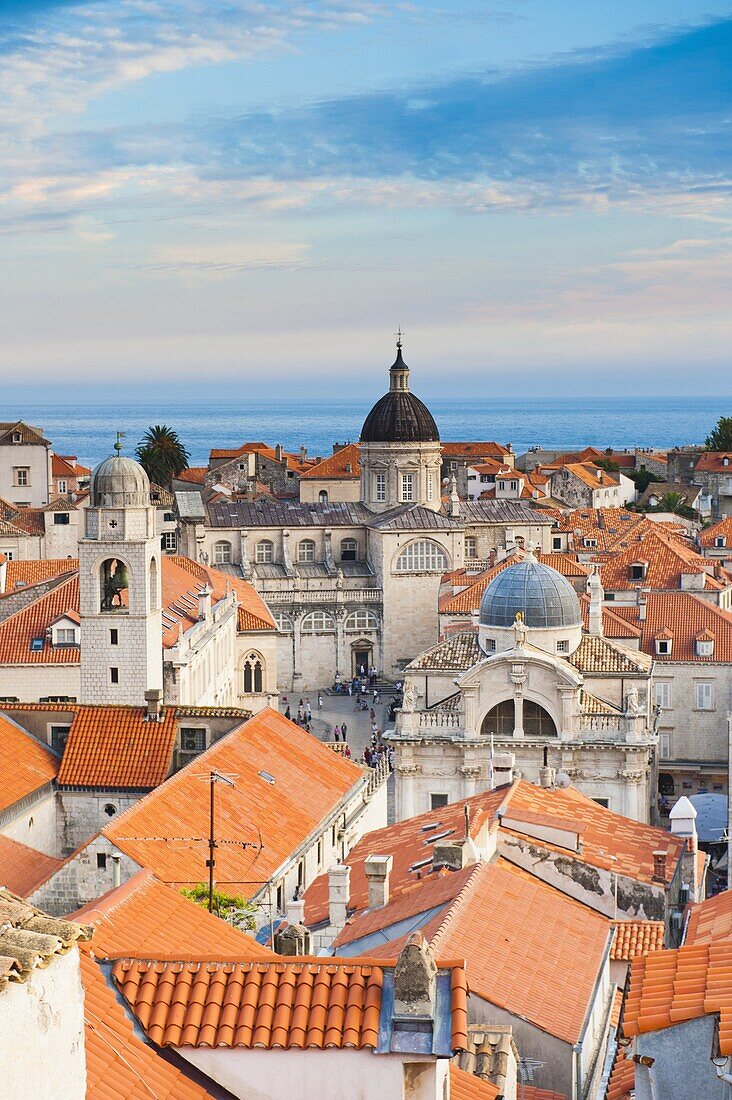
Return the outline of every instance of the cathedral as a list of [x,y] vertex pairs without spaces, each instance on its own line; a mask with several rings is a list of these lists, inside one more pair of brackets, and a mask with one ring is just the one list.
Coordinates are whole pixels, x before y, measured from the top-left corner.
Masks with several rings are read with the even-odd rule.
[[602,615],[603,590],[596,572],[588,580],[589,606],[588,629],[584,630],[582,609],[576,591],[564,576],[531,554],[500,572],[485,589],[477,629],[453,633],[412,661],[405,671],[404,704],[390,738],[395,756],[397,818],[404,819],[508,781],[516,772],[543,785],[571,785],[617,813],[645,822],[653,820],[657,775],[655,716],[650,689],[652,658],[603,636]]
[[459,501],[454,485],[441,482],[441,437],[431,412],[410,389],[410,375],[399,341],[395,360],[389,371],[389,388],[368,413],[360,434],[361,485],[358,501],[329,502],[327,492],[312,502],[213,496],[207,500],[201,492],[177,492],[182,553],[251,582],[272,610],[279,629],[278,671],[281,691],[313,689],[353,675],[362,667],[376,666],[387,678],[399,679],[406,664],[439,639],[438,596],[443,573],[466,566],[480,569],[496,550],[500,555],[517,545],[537,544],[545,551],[550,549],[552,518],[522,502],[511,500]]

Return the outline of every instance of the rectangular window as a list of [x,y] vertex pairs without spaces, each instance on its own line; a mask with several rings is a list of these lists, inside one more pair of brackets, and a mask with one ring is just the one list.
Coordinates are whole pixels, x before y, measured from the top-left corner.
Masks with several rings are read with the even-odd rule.
[[704,681],[699,681],[695,683],[696,709],[701,710],[714,710],[713,695],[713,686],[712,682]]
[[119,671],[118,667],[110,667],[110,682],[114,684],[119,684]]
[[65,512],[56,512],[54,514],[53,521],[55,525],[70,525],[70,517],[69,513]]
[[382,502],[386,501],[386,474],[380,473],[375,474],[375,500],[378,502]]
[[169,531],[163,533],[161,537],[161,546],[163,551],[167,553],[174,553],[177,549],[177,531]]
[[670,756],[670,735],[667,733],[659,733],[659,754],[661,759],[668,759]]
[[100,852],[96,855],[97,863],[97,868],[101,870],[107,869],[106,868],[107,857],[106,853]]
[[30,469],[27,467],[14,467],[14,485],[20,487],[26,487],[30,485]]
[[553,551],[561,551],[562,547],[562,536],[554,536],[552,540]]
[[670,688],[671,686],[669,682],[656,682],[653,687],[654,699],[654,703],[663,709],[669,709],[671,705],[670,700]]
[[401,475],[401,499],[405,502],[410,502],[414,500],[414,475],[410,473]]
[[495,652],[497,647],[496,639],[488,639],[488,648],[489,652]]
[[58,481],[58,490],[59,494],[65,494],[67,491],[67,481],[62,479]]
[[440,793],[430,793],[430,808],[433,810],[447,806],[448,802],[448,795]]
[[656,639],[656,651],[657,655],[670,655],[671,651],[671,644],[670,640],[660,639]]
[[477,555],[477,541],[475,536],[466,536],[464,544],[465,546],[465,557],[469,559],[475,559]]
[[50,742],[51,746],[56,752],[63,753],[67,738],[70,730],[70,726],[50,725]]
[[117,646],[119,642],[118,629],[114,628],[110,630],[110,645]]
[[558,640],[557,643],[557,653],[568,653],[568,640]]
[[182,750],[188,752],[203,752],[206,748],[206,730],[199,728],[184,728],[180,729],[180,745]]
[[427,475],[427,499],[431,501],[434,496],[434,475],[431,471]]
[[63,646],[71,646],[75,644],[76,640],[76,633],[74,628],[58,628],[56,631],[56,644]]
[[510,483],[510,490],[514,492],[518,490],[518,481],[513,479]]

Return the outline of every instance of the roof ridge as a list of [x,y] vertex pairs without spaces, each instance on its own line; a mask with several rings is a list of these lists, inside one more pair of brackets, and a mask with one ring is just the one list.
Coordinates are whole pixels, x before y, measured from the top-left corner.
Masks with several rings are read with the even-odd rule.
[[472,892],[476,883],[490,864],[483,860],[478,860],[460,891],[447,905],[445,915],[429,941],[436,958],[440,942],[447,932],[449,926],[455,917],[457,909],[462,909],[465,902],[466,895]]

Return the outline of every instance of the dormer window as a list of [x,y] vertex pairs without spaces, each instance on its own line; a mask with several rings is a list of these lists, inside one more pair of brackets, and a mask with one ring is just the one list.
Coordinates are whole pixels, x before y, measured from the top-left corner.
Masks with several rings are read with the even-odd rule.
[[79,628],[71,619],[64,616],[51,625],[50,633],[51,637],[51,643],[54,648],[66,648],[80,645]]
[[715,542],[714,544],[716,548],[722,548],[726,547],[726,535],[715,536]]
[[707,638],[701,638],[696,640],[696,654],[700,657],[711,657],[714,653],[714,640]]
[[629,570],[629,578],[632,580],[641,580],[645,578],[648,566],[647,563],[639,562],[630,563]]
[[667,656],[671,654],[672,648],[672,640],[668,638],[657,638],[655,644],[656,654],[659,656]]
[[722,463],[725,467],[729,466],[729,457],[725,455],[722,460]]
[[596,548],[598,545],[598,540],[595,538],[584,537],[583,540],[583,546],[592,548]]
[[20,443],[22,440],[22,435],[18,432],[13,432],[11,438],[13,443]]

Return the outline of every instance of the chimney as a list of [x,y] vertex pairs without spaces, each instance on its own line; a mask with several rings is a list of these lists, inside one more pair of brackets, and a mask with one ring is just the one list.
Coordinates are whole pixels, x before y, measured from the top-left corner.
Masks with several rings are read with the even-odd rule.
[[311,954],[311,937],[310,932],[304,925],[297,923],[290,923],[281,931],[276,932],[274,938],[274,949],[277,954],[284,956],[306,956]]
[[112,864],[112,880],[113,888],[118,888],[121,883],[121,859],[120,854],[114,853],[110,856]]
[[369,909],[384,907],[389,901],[389,882],[393,859],[392,855],[369,855],[364,862],[364,868],[368,884]]
[[594,566],[587,583],[587,590],[590,598],[589,619],[589,632],[590,636],[602,637],[604,632],[602,611],[604,592],[600,579],[598,567]]
[[291,900],[285,902],[285,914],[288,924],[293,925],[304,925],[304,916],[305,904],[304,899],[300,898]]
[[283,453],[284,453],[282,444],[278,443],[275,448],[275,457],[277,462],[281,463],[283,459]]
[[146,721],[160,721],[162,716],[162,707],[163,693],[161,689],[149,689],[145,691],[144,696],[146,703]]
[[206,584],[198,593],[198,621],[204,621],[209,617],[211,612],[211,603],[212,589]]
[[512,782],[515,763],[515,755],[512,753],[496,753],[493,758],[493,767],[494,787],[501,786]]
[[457,481],[455,475],[453,475],[451,481],[451,489],[449,501],[449,515],[453,517],[458,517],[460,513],[460,502],[457,487]]
[[539,782],[541,787],[548,789],[553,789],[555,785],[556,774],[556,770],[552,767],[545,765],[540,767],[539,772]]
[[639,621],[645,621],[647,609],[647,594],[650,589],[638,587],[637,592],[637,602],[639,610],[638,615]]
[[599,483],[603,483],[604,472],[602,468],[597,468],[597,479]]
[[697,810],[686,796],[681,796],[674,805],[669,813],[671,834],[686,840],[686,847],[682,860],[682,874],[683,882],[689,884],[690,890],[689,901],[703,900],[697,895],[700,887],[697,869],[698,837],[696,826]]
[[453,871],[458,871],[477,862],[479,858],[478,852],[474,843],[470,837],[454,839],[446,838],[435,843],[433,847],[433,858],[432,862],[433,870],[444,868]]
[[394,1020],[400,1022],[403,1030],[420,1030],[418,1021],[433,1022],[436,1003],[437,981],[437,968],[433,954],[421,933],[417,932],[412,935],[399,956],[394,972]]
[[307,448],[305,445],[301,445],[300,450],[300,458],[301,462],[305,462],[307,458]]
[[338,864],[330,868],[328,874],[329,896],[329,926],[340,929],[345,925],[348,914],[348,904],[350,889],[350,865]]
[[663,850],[655,850],[653,853],[653,881],[665,883],[666,879],[667,851]]

